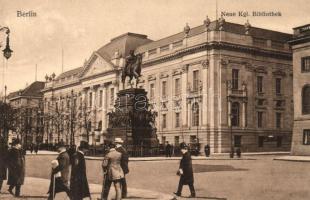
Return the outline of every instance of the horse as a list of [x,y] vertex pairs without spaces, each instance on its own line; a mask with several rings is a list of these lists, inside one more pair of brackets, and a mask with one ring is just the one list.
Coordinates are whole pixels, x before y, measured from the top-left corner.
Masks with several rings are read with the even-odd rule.
[[123,68],[122,73],[122,77],[123,88],[125,88],[124,86],[125,80],[128,75],[129,78],[129,84],[130,82],[130,85],[133,78],[133,76],[136,80],[136,87],[139,80],[140,75],[141,77],[141,70],[142,56],[143,55],[139,54],[135,56],[137,57],[133,63],[126,63],[126,66]]

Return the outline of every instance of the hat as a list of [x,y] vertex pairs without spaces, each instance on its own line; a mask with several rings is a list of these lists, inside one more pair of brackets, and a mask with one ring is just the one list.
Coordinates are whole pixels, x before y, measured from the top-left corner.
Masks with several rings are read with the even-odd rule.
[[120,138],[115,138],[114,142],[117,143],[123,144],[121,143],[125,142]]
[[13,139],[12,144],[12,146],[14,146],[18,144],[20,144],[20,140],[17,138],[15,139]]
[[188,145],[187,144],[183,142],[183,143],[180,144],[180,148],[183,149],[188,149]]

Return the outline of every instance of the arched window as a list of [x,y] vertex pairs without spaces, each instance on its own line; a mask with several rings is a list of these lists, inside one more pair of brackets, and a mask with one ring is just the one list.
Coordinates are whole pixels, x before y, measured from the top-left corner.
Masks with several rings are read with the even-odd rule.
[[310,114],[310,85],[307,85],[303,87],[302,94],[302,113],[305,114]]
[[196,101],[192,106],[192,125],[195,126],[199,126],[199,105]]
[[238,102],[234,102],[233,104],[232,102],[231,113],[231,125],[234,126],[239,126],[239,110],[240,104]]

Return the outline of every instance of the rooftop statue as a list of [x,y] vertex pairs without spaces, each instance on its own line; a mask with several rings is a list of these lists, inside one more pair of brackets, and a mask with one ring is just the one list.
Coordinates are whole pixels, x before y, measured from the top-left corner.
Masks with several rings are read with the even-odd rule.
[[141,75],[141,70],[142,56],[141,54],[135,55],[133,50],[130,50],[129,55],[128,57],[127,55],[125,66],[122,71],[122,79],[123,87],[124,89],[125,80],[128,75],[129,79],[129,82],[131,85],[132,86],[131,82],[134,77],[136,80],[136,87],[139,80],[139,78]]

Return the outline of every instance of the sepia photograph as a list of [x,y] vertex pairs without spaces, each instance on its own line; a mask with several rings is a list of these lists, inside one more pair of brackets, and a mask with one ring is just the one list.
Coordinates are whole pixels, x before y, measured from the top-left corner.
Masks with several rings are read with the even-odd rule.
[[308,0],[130,0],[0,0],[0,200],[22,199],[27,200],[179,200],[195,199],[218,200],[310,200],[310,192],[310,114],[310,5]]

